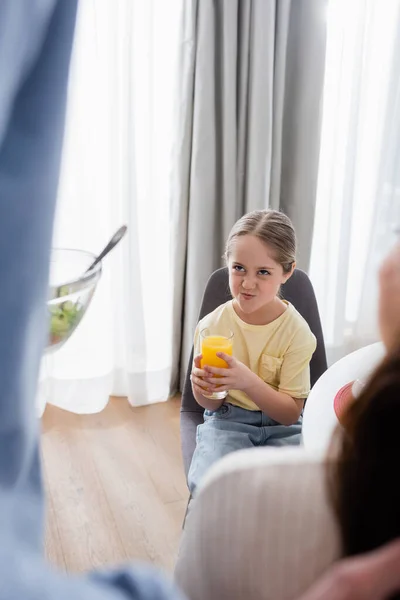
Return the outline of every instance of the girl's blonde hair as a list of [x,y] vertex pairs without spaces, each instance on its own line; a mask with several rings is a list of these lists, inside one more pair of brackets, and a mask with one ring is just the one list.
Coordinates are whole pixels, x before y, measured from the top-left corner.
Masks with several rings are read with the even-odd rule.
[[268,210],[256,210],[245,215],[238,220],[233,227],[230,233],[226,244],[225,255],[225,260],[228,262],[234,240],[238,237],[246,235],[254,235],[267,245],[273,252],[275,260],[282,266],[284,273],[290,273],[293,264],[296,260],[296,234],[291,220],[283,213],[279,211],[267,209]]

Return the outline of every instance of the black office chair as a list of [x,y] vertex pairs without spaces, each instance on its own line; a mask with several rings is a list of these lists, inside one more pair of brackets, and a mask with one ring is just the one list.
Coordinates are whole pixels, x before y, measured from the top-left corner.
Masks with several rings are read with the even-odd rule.
[[[290,279],[282,287],[282,297],[292,304],[308,323],[317,340],[317,346],[310,363],[310,371],[311,387],[317,380],[327,370],[327,362],[323,335],[318,308],[314,291],[310,280],[305,272],[296,269]],[[193,395],[190,380],[193,358],[193,348],[192,350],[187,371],[182,397],[180,419],[181,446],[186,477],[188,473],[195,447],[197,426],[203,422],[203,415],[204,409],[198,405]],[[206,286],[200,311],[199,320],[221,305],[231,299],[228,281],[228,268],[221,268],[212,274]]]

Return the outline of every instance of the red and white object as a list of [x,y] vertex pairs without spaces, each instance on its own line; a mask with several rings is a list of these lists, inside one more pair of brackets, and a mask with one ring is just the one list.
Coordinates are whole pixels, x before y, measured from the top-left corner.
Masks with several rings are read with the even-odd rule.
[[327,450],[334,430],[340,421],[335,409],[335,405],[339,412],[343,409],[351,396],[353,387],[355,396],[359,395],[362,386],[383,358],[385,353],[383,344],[379,342],[360,349],[346,356],[334,364],[321,376],[312,389],[305,405],[303,421],[303,442],[305,447],[323,453]]

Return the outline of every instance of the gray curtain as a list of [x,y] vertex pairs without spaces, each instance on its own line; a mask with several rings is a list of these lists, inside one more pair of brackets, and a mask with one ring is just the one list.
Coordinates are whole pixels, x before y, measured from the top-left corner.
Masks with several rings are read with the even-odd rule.
[[292,218],[299,238],[299,266],[307,269],[310,254],[317,178],[325,50],[326,0],[186,0],[182,21],[181,74],[177,105],[180,127],[172,186],[173,229],[176,233],[175,260],[177,286],[174,307],[174,344],[177,369],[173,375],[172,388],[177,388],[180,371],[181,381],[186,368],[204,287],[210,274],[221,265],[225,241],[234,222],[244,213],[257,208],[281,208]]

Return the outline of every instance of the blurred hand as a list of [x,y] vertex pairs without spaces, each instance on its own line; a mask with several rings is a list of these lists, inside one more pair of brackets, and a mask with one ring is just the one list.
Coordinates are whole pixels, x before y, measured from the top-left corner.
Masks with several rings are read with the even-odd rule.
[[392,350],[395,346],[400,344],[400,244],[398,244],[391,252],[384,261],[380,269],[379,276],[380,289],[379,304],[379,323],[383,342],[388,350]]
[[301,596],[300,600],[387,600],[394,594],[400,591],[400,539],[373,552],[363,555],[342,560],[333,566],[308,592]]

